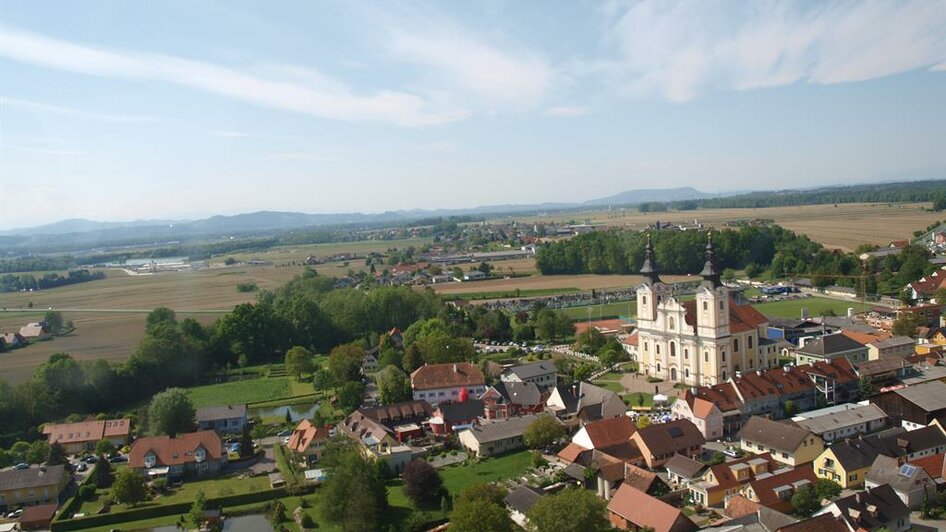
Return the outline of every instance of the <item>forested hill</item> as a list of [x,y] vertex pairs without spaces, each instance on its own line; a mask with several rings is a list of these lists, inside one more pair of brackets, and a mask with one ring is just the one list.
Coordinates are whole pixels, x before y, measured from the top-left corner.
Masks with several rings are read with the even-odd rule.
[[932,201],[946,196],[946,179],[908,182],[868,184],[828,187],[806,190],[761,191],[727,197],[699,199],[695,203],[702,208],[754,208],[819,204],[852,203],[921,202]]
[[[862,265],[856,254],[827,249],[807,237],[774,225],[745,227],[714,232],[713,239],[720,269],[744,269],[751,277],[763,273],[772,280],[790,276],[808,276],[819,286],[831,285],[854,286],[862,272]],[[634,231],[610,231],[589,233],[541,247],[537,256],[537,267],[543,275],[569,274],[630,274],[638,271],[644,259],[645,234]],[[706,234],[698,231],[659,231],[654,234],[655,254],[661,273],[686,275],[701,272],[705,259]],[[917,279],[932,270],[927,251],[920,247],[911,246],[908,250],[885,258],[878,274],[868,279],[866,288],[869,294],[899,292],[905,284]]]

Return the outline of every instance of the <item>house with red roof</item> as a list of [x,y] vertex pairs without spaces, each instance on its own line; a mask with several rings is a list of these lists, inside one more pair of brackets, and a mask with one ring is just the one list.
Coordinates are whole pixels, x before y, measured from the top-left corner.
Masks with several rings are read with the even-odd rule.
[[128,457],[130,467],[150,477],[179,477],[187,475],[207,476],[217,474],[227,462],[227,454],[224,450],[220,436],[213,429],[189,433],[181,434],[174,437],[164,436],[145,437],[137,439],[132,446]]
[[755,456],[751,456],[712,466],[704,472],[702,478],[696,482],[691,481],[687,486],[690,500],[697,504],[705,506],[722,506],[728,496],[738,494],[743,487],[758,476],[763,476],[771,473],[780,467],[779,463],[773,459],[769,453],[765,453]]
[[740,489],[740,494],[749,500],[776,511],[786,513],[793,511],[791,499],[796,492],[804,486],[812,487],[817,478],[812,467],[801,466],[796,468],[784,468],[776,470],[770,475],[762,475],[756,476]]
[[691,532],[700,528],[677,508],[643,492],[626,483],[621,485],[610,501],[607,507],[609,520],[613,526],[621,530],[639,530],[647,527],[655,532]]
[[326,445],[331,438],[332,430],[330,426],[317,426],[313,424],[307,419],[303,419],[296,427],[291,434],[287,448],[298,456],[303,458],[310,464],[320,460]]
[[[942,270],[937,270],[927,276],[922,277],[918,280],[908,284],[905,289],[911,291],[911,299],[919,301],[928,301],[933,302],[936,291],[942,288],[946,288],[946,273]],[[935,301],[941,304],[946,302]]]
[[433,405],[443,402],[459,400],[460,390],[465,390],[469,397],[479,397],[486,391],[484,376],[477,366],[468,362],[456,362],[458,363],[435,364],[426,364],[411,373],[411,382],[414,400],[424,400]]
[[120,419],[100,420],[89,420],[75,423],[53,424],[47,424],[43,426],[43,433],[47,438],[48,444],[59,443],[67,453],[74,454],[93,450],[96,443],[101,440],[108,440],[116,447],[121,447],[127,444],[131,435],[131,420],[127,418]]

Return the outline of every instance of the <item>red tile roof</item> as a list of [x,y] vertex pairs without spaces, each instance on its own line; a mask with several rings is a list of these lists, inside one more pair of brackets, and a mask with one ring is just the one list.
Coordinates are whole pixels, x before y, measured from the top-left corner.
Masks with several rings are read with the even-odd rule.
[[603,333],[607,331],[621,331],[633,325],[621,319],[608,319],[609,320],[584,321],[574,323],[575,334],[580,334],[593,327]]
[[[768,319],[751,305],[739,305],[731,297],[729,300],[730,333],[738,333],[760,328],[761,324],[768,323]],[[682,303],[685,309],[685,322],[692,327],[696,327],[697,323],[696,300],[690,300]]]
[[913,459],[908,463],[923,469],[934,479],[943,478],[944,466],[944,458],[946,454],[942,453]]
[[753,460],[762,459],[767,461],[766,473],[775,469],[780,466],[771,456],[768,452],[757,455],[749,456],[721,464],[711,466],[708,472],[713,474],[716,484],[707,488],[707,493],[723,490],[728,490],[734,487],[748,483],[754,477],[754,473],[750,470],[748,479],[742,480],[737,479],[731,468],[736,465],[741,464],[745,464]]
[[622,341],[623,344],[635,347],[639,345],[639,336],[637,332],[635,332],[625,337]]
[[595,448],[603,448],[627,442],[633,434],[637,431],[637,427],[629,417],[623,415],[619,417],[601,420],[592,422],[585,425],[584,429],[587,433]]
[[946,274],[940,271],[934,271],[934,272],[908,285],[911,288],[921,295],[931,295],[935,293],[937,289],[946,287]]
[[483,386],[485,382],[482,372],[474,364],[467,362],[425,365],[414,371],[411,375],[412,389],[417,390],[431,390],[445,388],[455,388],[467,386]]
[[571,463],[576,461],[581,453],[588,450],[583,447],[574,443],[569,443],[566,447],[561,450],[557,455],[558,457],[567,462]]
[[696,526],[691,521],[688,528],[685,521],[678,523],[680,519],[688,520],[680,510],[623,482],[608,504],[609,511],[622,517],[638,527],[650,527],[656,532],[669,532],[673,530],[696,530]]
[[156,466],[163,466],[180,465],[196,461],[194,451],[201,447],[206,451],[208,459],[220,459],[222,455],[222,441],[215,431],[210,430],[181,434],[174,438],[166,436],[161,436],[140,438],[134,442],[129,453],[129,465],[133,468],[145,468],[144,457],[150,452],[156,455]]
[[761,479],[754,479],[749,483],[760,503],[765,506],[770,507],[774,507],[785,503],[776,493],[774,489],[781,486],[787,485],[806,480],[812,484],[817,480],[813,468],[806,464],[785,472]]
[[796,367],[798,370],[804,373],[819,375],[833,379],[836,383],[840,384],[859,381],[859,377],[853,366],[848,359],[841,357],[828,362],[824,361],[818,361],[812,364],[808,364]]
[[726,502],[724,513],[725,516],[734,519],[747,515],[754,514],[761,508],[761,505],[748,499],[741,495],[737,494],[730,497]]
[[131,420],[127,418],[112,420],[93,420],[73,423],[59,424],[48,424],[43,427],[43,433],[47,436],[49,443],[57,442],[64,444],[96,442],[104,438],[126,437],[130,434],[131,426]]
[[297,426],[291,435],[287,447],[293,451],[302,454],[316,441],[322,441],[330,439],[329,427],[317,427],[304,418]]

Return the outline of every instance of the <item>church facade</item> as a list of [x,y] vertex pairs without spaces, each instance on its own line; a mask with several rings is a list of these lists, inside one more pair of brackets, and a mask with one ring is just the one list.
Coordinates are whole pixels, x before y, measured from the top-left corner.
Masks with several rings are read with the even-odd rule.
[[761,370],[779,366],[777,355],[768,354],[759,345],[767,342],[767,319],[750,305],[737,305],[726,287],[722,285],[711,237],[706,248],[706,263],[701,274],[703,280],[694,300],[682,301],[670,286],[661,281],[650,238],[648,240],[644,264],[640,272],[646,279],[637,289],[639,373],[692,386],[709,386],[724,382],[742,372]]

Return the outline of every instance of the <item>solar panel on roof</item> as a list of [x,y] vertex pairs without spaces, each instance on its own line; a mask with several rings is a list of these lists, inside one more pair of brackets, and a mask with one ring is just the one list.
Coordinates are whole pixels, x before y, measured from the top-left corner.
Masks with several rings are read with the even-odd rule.
[[909,478],[913,476],[916,471],[916,467],[909,464],[905,464],[900,467],[899,472],[900,475]]
[[668,432],[670,436],[675,438],[683,436],[683,432],[681,428],[676,426],[675,426],[668,428]]

